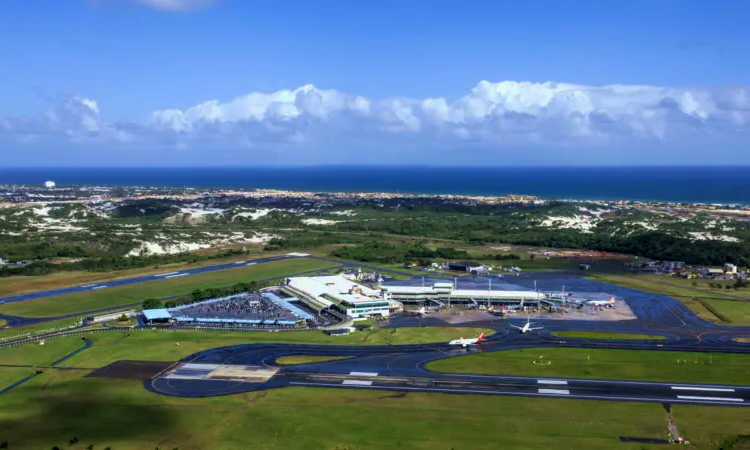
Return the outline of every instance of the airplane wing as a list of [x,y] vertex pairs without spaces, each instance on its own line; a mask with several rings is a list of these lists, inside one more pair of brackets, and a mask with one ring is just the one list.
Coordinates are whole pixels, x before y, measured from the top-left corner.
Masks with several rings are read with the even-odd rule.
[[532,327],[534,328],[529,328],[529,330],[539,330],[545,328],[543,327]]
[[521,326],[517,326],[512,324],[508,324],[513,328],[518,329],[522,329],[523,327]]

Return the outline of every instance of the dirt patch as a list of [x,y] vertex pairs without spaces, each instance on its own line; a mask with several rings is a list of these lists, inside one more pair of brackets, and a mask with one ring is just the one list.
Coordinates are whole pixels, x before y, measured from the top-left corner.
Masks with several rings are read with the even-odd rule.
[[86,377],[111,378],[146,380],[152,378],[173,365],[173,362],[137,361],[132,361],[125,360],[118,361],[89,373]]

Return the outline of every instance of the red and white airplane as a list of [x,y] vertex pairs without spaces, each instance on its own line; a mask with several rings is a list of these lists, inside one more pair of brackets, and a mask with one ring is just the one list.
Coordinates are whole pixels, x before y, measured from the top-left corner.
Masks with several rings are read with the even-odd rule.
[[481,342],[486,340],[485,334],[481,333],[478,338],[472,338],[466,339],[462,338],[450,341],[448,344],[451,345],[459,345],[463,347],[466,347],[470,345],[476,345]]

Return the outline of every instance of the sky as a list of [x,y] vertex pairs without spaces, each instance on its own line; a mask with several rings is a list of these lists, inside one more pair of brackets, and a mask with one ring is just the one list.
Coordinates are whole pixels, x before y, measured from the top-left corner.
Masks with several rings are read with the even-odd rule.
[[706,165],[750,164],[750,108],[750,2],[743,0],[702,1],[684,0],[574,1],[426,0],[335,1],[155,0],[21,0],[0,2],[0,151],[4,166],[183,166],[348,164],[543,165]]

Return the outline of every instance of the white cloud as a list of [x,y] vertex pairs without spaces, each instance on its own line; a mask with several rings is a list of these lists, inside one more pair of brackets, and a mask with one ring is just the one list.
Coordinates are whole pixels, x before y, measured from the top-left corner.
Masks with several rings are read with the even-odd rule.
[[220,0],[131,0],[137,3],[146,6],[166,11],[177,12],[199,10],[213,5],[219,3]]
[[317,88],[311,85],[269,93],[253,92],[226,102],[209,100],[184,110],[170,109],[155,111],[143,120],[104,120],[96,101],[82,97],[67,98],[40,120],[0,116],[0,134],[31,145],[55,139],[65,139],[78,144],[89,142],[118,142],[141,147],[199,148],[220,145],[224,148],[261,148],[340,145],[344,142],[385,142],[407,146],[456,145],[506,145],[545,144],[580,146],[591,145],[603,146],[634,142],[681,142],[701,135],[715,138],[748,134],[750,130],[750,88],[707,89],[628,85],[588,86],[561,83],[497,82],[482,81],[466,95],[454,101],[443,98],[410,99],[398,98],[375,100],[352,94]]

